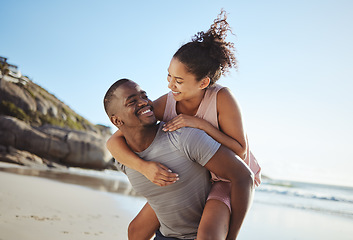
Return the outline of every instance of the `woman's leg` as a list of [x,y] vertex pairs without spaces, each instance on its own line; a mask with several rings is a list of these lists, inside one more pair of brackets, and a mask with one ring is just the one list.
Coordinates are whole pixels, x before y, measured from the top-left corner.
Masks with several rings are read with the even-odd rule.
[[228,206],[224,202],[214,199],[209,199],[206,203],[202,216],[198,230],[197,240],[225,240],[227,236],[229,227],[230,217],[230,211]]
[[218,181],[214,183],[212,187],[204,209],[201,219],[200,224],[198,229],[197,240],[204,240],[208,239],[217,240],[222,240],[226,239],[228,233],[230,220],[231,211],[230,196],[230,190],[231,186],[229,182]]
[[131,222],[129,225],[128,230],[128,239],[131,240],[150,240],[155,233],[158,229],[160,225],[160,224],[154,211],[148,203],[145,204],[145,205],[138,214]]

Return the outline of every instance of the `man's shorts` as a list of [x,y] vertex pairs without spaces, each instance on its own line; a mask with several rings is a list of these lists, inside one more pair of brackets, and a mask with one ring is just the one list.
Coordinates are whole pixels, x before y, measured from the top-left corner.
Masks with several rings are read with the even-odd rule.
[[231,203],[230,199],[231,191],[231,182],[217,181],[213,183],[209,194],[207,200],[213,199],[218,200],[226,204],[230,211],[231,213]]
[[[177,238],[175,238],[171,237],[173,238],[163,236],[159,230],[156,231],[156,235],[154,239],[155,240],[181,240]],[[194,240],[192,239],[184,239],[187,240]]]

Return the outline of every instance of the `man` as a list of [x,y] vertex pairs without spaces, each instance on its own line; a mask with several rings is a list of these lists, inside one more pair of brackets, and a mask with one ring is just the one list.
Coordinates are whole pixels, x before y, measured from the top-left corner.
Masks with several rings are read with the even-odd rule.
[[[173,132],[162,132],[162,124],[158,124],[153,111],[153,107],[145,92],[133,81],[126,79],[121,79],[112,85],[105,95],[104,102],[105,109],[112,123],[121,130],[130,148],[146,161],[155,161],[161,163],[179,174],[179,180],[174,184],[164,187],[160,187],[154,184],[137,171],[122,166],[122,170],[126,173],[132,185],[137,192],[145,197],[152,208],[158,219],[160,226],[156,239],[166,239],[163,237],[172,237],[176,239],[195,239],[202,212],[211,186],[209,170],[218,175],[231,181],[231,200],[237,208],[232,210],[232,216],[231,227],[237,235],[251,202],[253,191],[253,177],[251,171],[240,159],[235,157],[234,153],[214,140],[201,130],[190,128],[182,128]],[[145,224],[153,224],[149,222]]]

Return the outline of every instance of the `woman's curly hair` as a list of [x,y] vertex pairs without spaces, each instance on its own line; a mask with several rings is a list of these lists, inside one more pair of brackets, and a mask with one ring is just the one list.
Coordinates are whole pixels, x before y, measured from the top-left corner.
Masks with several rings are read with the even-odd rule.
[[210,77],[210,87],[222,76],[220,75],[227,73],[231,67],[237,68],[237,61],[234,55],[234,44],[230,42],[225,41],[228,31],[232,33],[229,25],[226,20],[227,16],[223,9],[214,21],[207,32],[198,32],[192,39],[192,41],[187,43],[180,47],[173,57],[177,59],[184,64],[185,64],[189,72],[195,75],[198,81],[206,77]]

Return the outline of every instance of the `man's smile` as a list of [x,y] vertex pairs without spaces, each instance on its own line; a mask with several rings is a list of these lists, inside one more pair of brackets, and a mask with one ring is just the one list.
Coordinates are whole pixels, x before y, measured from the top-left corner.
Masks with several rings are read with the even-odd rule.
[[147,106],[137,111],[136,115],[140,115],[140,116],[144,115],[146,116],[150,116],[154,114],[152,110],[153,110],[151,106]]

